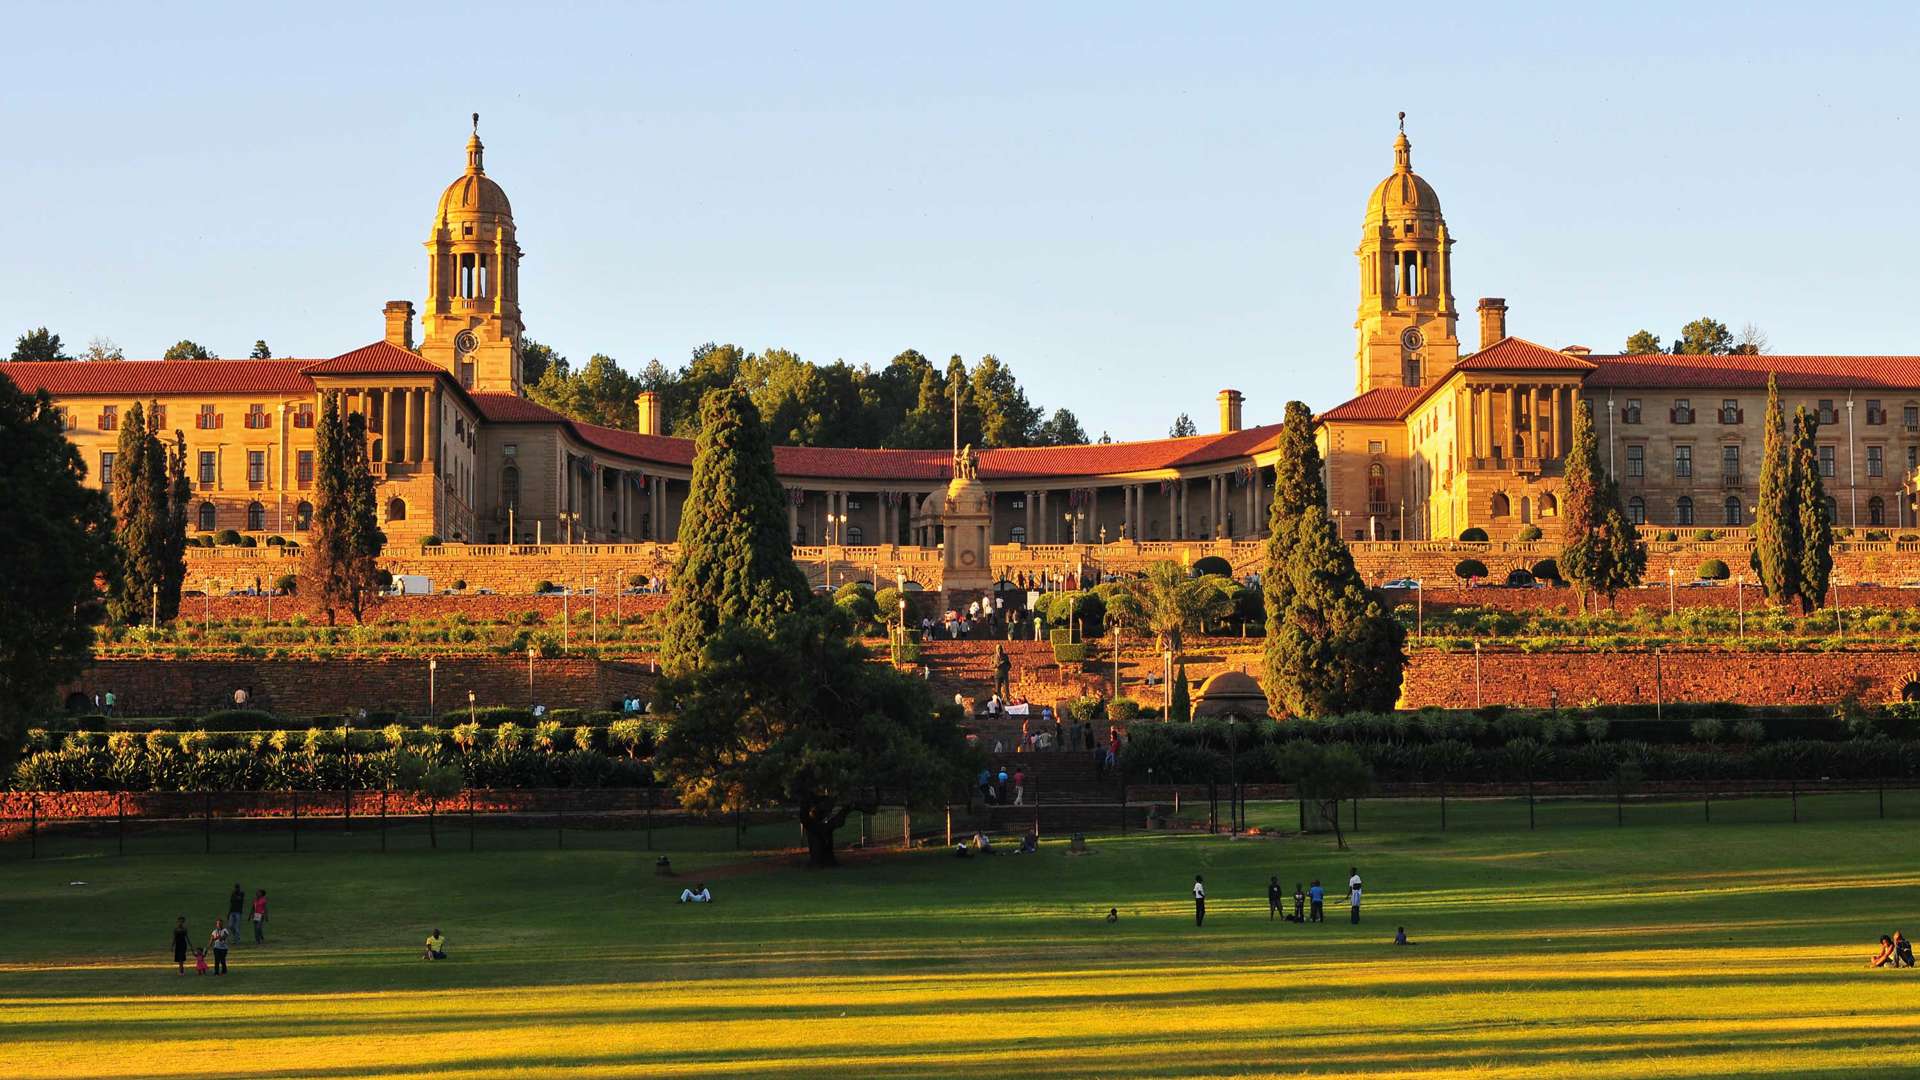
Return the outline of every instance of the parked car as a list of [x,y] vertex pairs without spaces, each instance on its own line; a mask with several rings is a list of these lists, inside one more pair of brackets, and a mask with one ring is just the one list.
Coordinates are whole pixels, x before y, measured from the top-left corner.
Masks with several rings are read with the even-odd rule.
[[1416,589],[1421,587],[1419,582],[1414,579],[1402,577],[1385,582],[1380,586],[1382,589],[1399,590]]

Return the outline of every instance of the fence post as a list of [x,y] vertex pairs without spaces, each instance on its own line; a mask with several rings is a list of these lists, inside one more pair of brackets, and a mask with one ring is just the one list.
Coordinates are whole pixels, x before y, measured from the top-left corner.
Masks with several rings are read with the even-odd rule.
[[203,820],[205,853],[211,854],[211,808],[212,794],[210,790],[204,793],[204,809]]
[[125,791],[117,793],[116,804],[117,828],[117,846],[119,855],[124,855],[124,844],[125,822],[124,799]]
[[37,791],[30,794],[30,858],[37,858]]
[[911,833],[911,809],[903,806],[902,815],[902,848],[910,850],[912,846]]
[[298,843],[299,831],[299,818],[300,805],[299,792],[297,788],[293,791],[292,814],[292,848],[296,853],[299,849]]
[[381,788],[379,806],[380,828],[380,850],[384,853],[387,849],[387,789]]
[[476,850],[476,823],[473,790],[470,786],[467,790],[467,809],[469,820],[469,852]]
[[945,808],[945,846],[949,848],[953,847],[952,821],[951,806],[949,803]]

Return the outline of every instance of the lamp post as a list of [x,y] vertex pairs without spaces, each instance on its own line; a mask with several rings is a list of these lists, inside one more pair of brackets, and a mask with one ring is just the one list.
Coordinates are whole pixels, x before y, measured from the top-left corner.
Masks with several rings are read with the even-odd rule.
[[1676,615],[1676,569],[1670,565],[1667,572],[1669,583],[1670,619]]
[[429,658],[429,697],[428,719],[431,724],[435,716],[435,702],[437,682],[437,658]]
[[825,517],[825,544],[823,548],[825,564],[824,579],[828,590],[832,591],[832,547],[838,540],[847,520],[847,515],[828,513]]
[[477,723],[476,710],[476,692],[470,689],[467,694],[469,706],[470,718],[470,723]]
[[529,711],[535,705],[534,693],[534,662],[537,655],[537,647],[530,644],[527,651],[527,678]]
[[1237,838],[1238,817],[1237,810],[1237,765],[1236,756],[1237,744],[1235,726],[1235,716],[1230,712],[1227,717],[1227,724],[1229,735],[1229,767],[1230,771],[1229,802],[1230,838]]
[[159,587],[156,583],[152,588],[151,626],[152,630],[157,633],[158,619],[158,607]]

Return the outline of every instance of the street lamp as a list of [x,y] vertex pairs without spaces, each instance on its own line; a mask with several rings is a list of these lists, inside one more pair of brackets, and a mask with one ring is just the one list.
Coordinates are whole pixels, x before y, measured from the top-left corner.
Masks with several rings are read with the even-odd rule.
[[534,662],[537,655],[537,649],[535,645],[529,644],[527,652],[528,693],[529,711],[534,707]]
[[1230,770],[1229,803],[1230,838],[1237,838],[1238,817],[1237,812],[1237,764],[1235,754],[1237,747],[1235,727],[1235,716],[1230,712],[1227,716],[1227,724],[1229,735],[1229,766]]
[[470,723],[477,722],[476,711],[476,692],[470,689],[467,694],[469,705],[470,719]]
[[437,676],[437,658],[429,658],[429,702],[428,719],[430,723],[434,718]]
[[158,619],[158,607],[159,587],[157,583],[152,586],[151,626],[153,631],[157,633]]
[[824,579],[828,589],[832,588],[831,570],[832,562],[832,546],[840,539],[840,531],[848,520],[847,515],[828,513],[825,517],[826,528],[823,547],[825,563]]
[[1667,573],[1669,580],[1669,584],[1670,618],[1674,617],[1676,613],[1675,589],[1676,575],[1676,568],[1669,566]]

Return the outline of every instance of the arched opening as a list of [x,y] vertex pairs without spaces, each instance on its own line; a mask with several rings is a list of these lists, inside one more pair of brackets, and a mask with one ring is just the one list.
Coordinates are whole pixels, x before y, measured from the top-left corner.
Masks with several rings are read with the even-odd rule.
[[1507,494],[1496,492],[1490,497],[1489,512],[1492,517],[1499,518],[1510,516],[1510,503]]
[[1743,524],[1743,513],[1740,501],[1737,496],[1730,496],[1725,499],[1724,506],[1724,523],[1729,526],[1739,526]]
[[264,531],[264,507],[258,500],[249,503],[246,509],[246,522],[245,527],[247,531]]
[[1551,493],[1543,493],[1539,498],[1539,515],[1542,519],[1557,517],[1558,509],[1557,496]]
[[203,532],[211,532],[216,528],[217,520],[217,513],[214,504],[209,501],[203,501],[199,506],[197,513],[197,530]]
[[313,507],[311,503],[303,501],[296,505],[295,526],[296,531],[307,531],[311,528],[313,512]]
[[1885,524],[1885,505],[1882,497],[1875,495],[1868,500],[1869,524],[1877,526]]
[[1629,499],[1627,506],[1627,515],[1630,522],[1636,525],[1642,525],[1646,523],[1646,511],[1644,497],[1634,496]]
[[1676,501],[1676,523],[1680,525],[1693,525],[1695,522],[1693,501],[1691,497],[1681,496]]
[[1519,507],[1520,511],[1519,516],[1519,520],[1524,524],[1530,524],[1532,520],[1532,506],[1530,497],[1523,495],[1520,500]]
[[1027,538],[1027,533],[1024,525],[1014,525],[1009,530],[1008,537],[1009,543],[1024,544]]
[[864,531],[862,527],[857,525],[847,525],[846,530],[845,544],[852,546],[859,546],[864,544]]
[[1385,466],[1379,463],[1369,465],[1367,483],[1369,513],[1386,513],[1387,493],[1387,483]]
[[387,506],[386,517],[387,521],[404,521],[407,516],[407,508],[403,499],[397,497],[390,500]]

